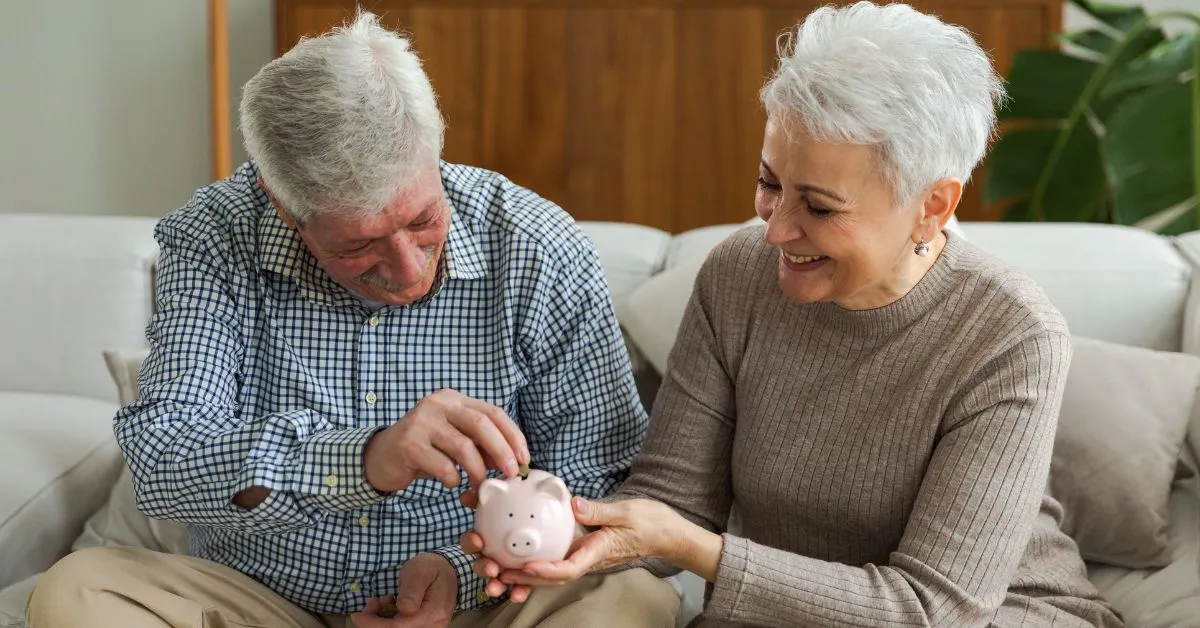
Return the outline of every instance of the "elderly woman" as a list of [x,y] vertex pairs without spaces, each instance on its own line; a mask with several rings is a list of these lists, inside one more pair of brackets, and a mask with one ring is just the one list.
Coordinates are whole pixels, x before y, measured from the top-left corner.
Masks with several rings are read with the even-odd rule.
[[[493,596],[513,585],[513,599],[524,599],[538,585],[566,581],[596,570],[651,565],[663,573],[686,568],[710,582],[699,625],[934,626],[1120,626],[1120,618],[1089,583],[1075,543],[1059,529],[1060,506],[1044,492],[1072,346],[1064,319],[1032,281],[944,229],[991,137],[1003,88],[987,57],[967,32],[902,5],[878,6],[862,2],[841,9],[821,8],[803,21],[761,96],[768,113],[754,206],[767,225],[744,229],[714,249],[699,272],[653,412],[649,436],[627,482],[611,502],[574,501],[578,521],[589,528],[567,560],[503,573],[486,558],[475,563]],[[735,502],[744,526],[739,535],[726,530]],[[463,545],[478,552],[481,540],[469,532]]]

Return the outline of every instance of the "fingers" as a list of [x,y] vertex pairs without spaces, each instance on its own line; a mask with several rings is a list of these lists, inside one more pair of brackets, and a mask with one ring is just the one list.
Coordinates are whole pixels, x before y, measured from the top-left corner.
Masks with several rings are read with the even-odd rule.
[[473,564],[473,571],[479,576],[486,579],[497,579],[500,575],[502,570],[498,564],[486,558],[481,558]]
[[406,563],[402,568],[399,575],[398,589],[395,599],[395,605],[400,615],[411,615],[417,612],[426,596],[426,594],[437,575],[437,570],[427,569],[421,563],[414,563],[410,565]]
[[[484,460],[472,439],[455,429],[449,428],[436,432],[431,438],[431,444],[447,457],[457,462],[467,473],[469,481],[472,486],[478,486],[486,479],[487,471]],[[455,471],[456,479],[459,474]],[[457,480],[453,486],[457,486]]]
[[486,582],[485,589],[485,593],[490,597],[497,598],[503,595],[508,587],[499,580],[491,579]]
[[587,534],[574,542],[573,548],[566,560],[553,562],[547,561],[536,561],[528,563],[522,571],[513,572],[513,583],[538,585],[548,583],[560,583],[577,579],[587,574],[607,557],[609,545],[599,532]]
[[410,459],[409,463],[418,470],[419,475],[426,475],[436,478],[444,485],[449,488],[458,486],[461,480],[461,476],[453,460],[437,449],[432,447],[420,447],[409,452]]
[[576,520],[579,524],[596,527],[608,525],[619,525],[625,522],[626,506],[620,502],[611,503],[590,501],[580,497],[574,497],[571,501]]
[[465,553],[470,554],[478,554],[484,551],[484,544],[481,536],[477,533],[473,531],[468,531],[460,536],[460,545]]
[[530,456],[526,439],[524,435],[516,424],[503,410],[496,406],[480,400],[464,397],[464,405],[489,417],[503,435],[511,450],[515,455],[519,464],[530,464]]
[[[496,421],[486,413],[478,411],[465,403],[462,407],[449,410],[446,417],[449,423],[456,429],[476,444],[497,463],[497,468],[510,478],[518,473],[518,464],[515,454],[516,450],[512,447]],[[481,473],[472,478],[472,484],[476,485],[483,482],[485,474]],[[482,467],[482,458],[478,464]]]
[[532,592],[532,587],[523,585],[514,585],[510,597],[513,602],[520,603],[527,601]]
[[474,510],[478,507],[478,490],[474,484],[471,488],[459,495],[460,503],[466,508]]
[[351,621],[356,628],[390,628],[394,625],[392,619],[381,616],[380,612],[383,607],[381,600],[377,598],[369,598],[365,607],[362,611],[350,615]]

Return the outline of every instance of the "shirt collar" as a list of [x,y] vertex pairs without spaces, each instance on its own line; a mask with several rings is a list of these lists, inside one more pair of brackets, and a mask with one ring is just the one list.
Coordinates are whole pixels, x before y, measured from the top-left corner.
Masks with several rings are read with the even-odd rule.
[[[260,267],[288,278],[295,282],[305,298],[317,305],[326,306],[354,306],[362,303],[321,268],[296,231],[285,223],[262,190],[255,184],[264,208],[259,226],[259,247]],[[423,307],[435,298],[448,280],[471,280],[486,277],[488,270],[488,264],[478,237],[451,200],[451,225],[442,256],[438,263],[438,277],[429,293],[411,306]]]

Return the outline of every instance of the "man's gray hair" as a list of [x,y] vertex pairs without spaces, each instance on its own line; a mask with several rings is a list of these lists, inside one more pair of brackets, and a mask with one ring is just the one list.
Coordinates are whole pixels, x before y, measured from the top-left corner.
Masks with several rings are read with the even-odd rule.
[[291,215],[301,222],[318,213],[358,216],[381,212],[413,179],[420,168],[436,166],[442,150],[444,126],[430,82],[407,39],[380,26],[376,15],[363,11],[349,24],[320,37],[304,39],[283,55],[267,64],[244,87],[240,110],[240,125],[249,157],[255,161],[268,188]]
[[956,177],[965,183],[986,152],[995,132],[997,107],[1006,99],[1003,84],[988,56],[965,29],[945,23],[902,4],[876,5],[866,1],[839,8],[823,7],[810,14],[789,37],[781,40],[778,68],[759,94],[769,116],[788,130],[801,130],[818,141],[870,145],[876,149],[877,163],[898,204],[910,203],[928,186],[942,177]]

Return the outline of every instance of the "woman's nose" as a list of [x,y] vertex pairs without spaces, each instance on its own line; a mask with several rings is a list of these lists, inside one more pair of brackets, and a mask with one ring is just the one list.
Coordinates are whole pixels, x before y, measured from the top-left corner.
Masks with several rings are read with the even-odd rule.
[[771,214],[767,221],[767,227],[765,235],[765,239],[766,243],[772,246],[776,246],[803,238],[805,234],[803,230],[791,221],[787,220],[785,216],[780,216],[781,212],[776,211]]

